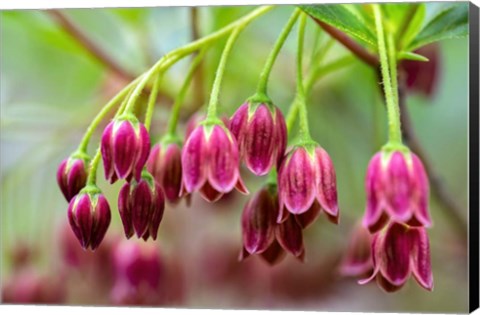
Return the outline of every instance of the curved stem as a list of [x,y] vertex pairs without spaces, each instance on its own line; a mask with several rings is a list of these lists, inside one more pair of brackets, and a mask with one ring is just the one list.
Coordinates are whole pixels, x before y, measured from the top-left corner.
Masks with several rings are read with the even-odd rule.
[[223,77],[225,70],[227,60],[233,46],[238,36],[242,29],[243,28],[239,27],[234,29],[229,37],[221,56],[219,64],[216,73],[211,93],[207,111],[207,115],[206,120],[217,120],[217,109],[219,101],[219,97],[220,89]]
[[124,88],[106,104],[93,120],[88,127],[79,145],[78,150],[80,152],[86,153],[89,141],[93,133],[100,123],[112,108],[119,102],[121,98],[126,96],[133,86],[138,82],[140,78],[133,81]]
[[159,74],[156,78],[153,85],[153,88],[149,97],[147,108],[145,116],[145,120],[144,124],[147,131],[149,132],[155,105],[161,81],[161,74]]
[[273,9],[273,6],[263,6],[254,10],[248,14],[232,23],[213,33],[181,47],[176,49],[165,55],[145,73],[130,97],[126,107],[126,112],[131,112],[141,92],[152,77],[162,68],[164,72],[171,66],[186,56],[198,50],[211,44],[220,38],[228,34],[233,30],[239,27],[244,27],[250,23],[251,21]]
[[[391,73],[392,69],[396,73],[395,61],[389,61],[387,55],[387,48],[385,42],[385,38],[382,20],[381,10],[378,4],[373,4],[374,15],[378,41],[378,47],[380,58],[381,70],[385,97],[387,106],[389,127],[389,143],[393,145],[397,145],[402,143],[401,137],[400,120],[400,116],[397,103],[395,99],[395,93],[392,84]],[[391,47],[390,51],[392,54],[393,47]],[[395,69],[390,68],[393,65]]]
[[197,54],[191,64],[182,86],[175,100],[175,102],[172,108],[168,126],[167,136],[175,136],[177,127],[180,110],[185,98],[187,92],[190,86],[190,84],[195,74],[197,69],[202,61],[206,51],[204,48],[199,54]]
[[303,14],[300,21],[298,32],[297,64],[297,82],[296,103],[298,103],[299,108],[300,120],[299,124],[300,130],[299,129],[300,137],[302,142],[306,142],[311,141],[311,137],[309,132],[308,119],[308,115],[307,111],[306,104],[305,92],[303,82],[303,64],[302,66],[303,57],[304,37],[306,22],[306,15]]
[[90,167],[87,179],[87,183],[86,186],[92,185],[96,185],[96,178],[98,165],[100,161],[101,155],[101,151],[100,146],[99,146],[95,155],[93,159],[90,164]]
[[269,78],[271,71],[281,49],[297,20],[301,12],[301,10],[297,8],[293,13],[284,27],[275,43],[273,48],[269,55],[264,67],[261,73],[257,88],[257,95],[262,96],[267,96],[267,86]]

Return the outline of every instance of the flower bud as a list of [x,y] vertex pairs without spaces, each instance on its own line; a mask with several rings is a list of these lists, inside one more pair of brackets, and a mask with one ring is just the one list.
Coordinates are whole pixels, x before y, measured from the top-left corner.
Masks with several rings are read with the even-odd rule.
[[156,240],[159,225],[163,217],[164,207],[164,196],[161,187],[154,180],[149,174],[143,175],[139,182],[133,180],[124,184],[120,191],[118,201],[118,207],[124,229],[125,235],[129,239],[135,231],[136,237],[146,240],[150,237],[154,240]]
[[142,170],[147,160],[150,150],[150,140],[148,132],[143,124],[139,123],[136,119],[131,118],[129,119],[115,119],[108,124],[103,133],[101,141],[101,150],[105,172],[106,179],[112,183],[119,179],[123,179],[127,178],[128,181],[134,178],[138,181],[140,178]]
[[265,104],[255,104],[248,102],[240,106],[230,120],[229,127],[233,135],[235,136],[239,146],[240,157],[245,160],[248,169],[258,176],[266,175],[274,165],[278,165],[282,158],[285,152],[287,139],[287,133],[285,121],[282,113],[276,106]]
[[57,172],[57,182],[64,196],[68,202],[76,195],[78,194],[83,187],[85,187],[87,179],[88,171],[87,167],[88,163],[88,159],[69,157],[61,162]]
[[428,178],[422,163],[418,157],[412,153],[403,153],[399,151],[395,151],[392,153],[380,152],[375,155],[370,162],[368,167],[366,181],[367,202],[366,211],[363,222],[366,227],[373,233],[381,229],[390,221],[394,221],[404,223],[413,226],[418,226],[431,227],[431,221],[428,208],[429,190]]
[[324,149],[317,145],[314,149],[301,146],[294,147],[288,154],[283,161],[279,171],[279,189],[280,211],[277,221],[281,222],[287,218],[285,214],[285,209],[292,214],[296,215],[300,224],[305,227],[313,222],[322,208],[331,222],[338,223],[339,210],[337,201],[336,178],[334,166],[328,154]]
[[210,202],[218,201],[224,194],[230,192],[235,188],[246,195],[248,192],[242,181],[239,171],[239,164],[238,149],[236,141],[228,129],[223,126],[218,124],[212,125],[201,125],[194,129],[188,138],[184,146],[182,153],[182,164],[183,168],[182,181],[183,188],[189,193],[199,190],[203,198]]
[[106,199],[103,194],[102,195],[99,190],[94,192],[81,192],[73,198],[70,202],[68,210],[68,219],[71,227],[75,235],[84,249],[90,248],[94,250],[99,246],[105,235],[111,220],[110,208]]
[[373,270],[371,247],[372,236],[366,228],[359,222],[355,226],[349,240],[348,246],[342,261],[340,268],[340,273],[345,276],[361,277],[370,274]]
[[177,203],[180,199],[181,192],[182,174],[181,153],[181,149],[179,145],[175,143],[171,143],[166,145],[158,143],[154,146],[147,162],[147,170],[151,173],[155,180],[163,189],[167,200],[172,203]]
[[372,241],[371,249],[373,256],[373,264],[374,270],[371,276],[367,279],[359,281],[360,284],[365,284],[376,278],[378,283],[385,291],[390,292],[399,290],[406,282],[412,273],[420,286],[430,291],[433,289],[433,278],[431,268],[429,242],[428,235],[425,228],[421,227],[417,228],[413,228],[403,224],[395,223],[391,223],[385,230],[374,235]]

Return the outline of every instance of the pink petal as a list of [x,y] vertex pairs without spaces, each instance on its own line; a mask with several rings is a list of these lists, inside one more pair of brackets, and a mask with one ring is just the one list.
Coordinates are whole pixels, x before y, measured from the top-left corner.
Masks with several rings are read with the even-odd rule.
[[317,161],[317,165],[319,173],[317,190],[317,198],[325,212],[328,213],[331,217],[338,218],[339,213],[337,197],[336,180],[336,176],[334,166],[327,152],[321,147],[317,147],[315,150],[315,154]]
[[430,291],[434,290],[433,289],[433,277],[431,268],[430,253],[430,249],[428,236],[427,232],[425,228],[413,228],[410,230],[410,234],[412,245],[411,268],[412,268],[413,274],[418,283],[424,288]]
[[412,214],[410,207],[410,197],[412,193],[409,172],[406,160],[403,154],[399,152],[394,152],[391,157],[387,167],[386,180],[387,209],[392,219],[401,222],[406,222],[411,218]]
[[411,243],[407,227],[397,223],[393,223],[388,227],[385,235],[381,240],[379,245],[381,250],[377,257],[382,275],[388,280],[388,282],[395,286],[402,286],[408,278],[410,274],[410,259]]
[[232,135],[227,134],[228,131],[220,126],[215,125],[208,140],[209,160],[208,178],[210,183],[214,189],[222,193],[230,192],[235,186],[239,177],[239,163],[238,150],[236,141]]
[[383,181],[382,178],[382,153],[376,153],[369,163],[365,183],[367,198],[367,203],[363,223],[372,233],[380,230],[383,226],[383,224],[378,224],[382,216]]
[[411,199],[412,199],[413,207],[415,211],[414,215],[419,222],[425,227],[431,227],[432,223],[431,218],[429,212],[429,182],[428,177],[424,168],[423,164],[419,158],[415,154],[411,153],[412,161],[411,179],[413,183],[413,191]]
[[205,183],[207,179],[207,170],[206,172],[208,157],[206,156],[207,152],[205,149],[205,138],[203,126],[199,126],[192,132],[186,142],[182,152],[183,182],[184,187],[187,192],[190,193],[201,188]]
[[279,172],[280,197],[282,198],[282,202],[291,213],[298,214],[305,212],[310,208],[315,198],[315,176],[317,175],[310,156],[304,148],[300,147],[294,149],[293,153],[283,163]]
[[139,153],[137,146],[137,137],[135,133],[135,130],[130,121],[123,121],[115,124],[112,134],[113,159],[115,171],[120,179],[123,179],[130,175],[133,170],[133,165]]

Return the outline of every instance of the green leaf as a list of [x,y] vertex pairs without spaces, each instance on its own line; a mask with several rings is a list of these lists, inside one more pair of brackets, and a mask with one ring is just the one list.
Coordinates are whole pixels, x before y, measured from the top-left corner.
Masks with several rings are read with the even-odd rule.
[[409,23],[401,39],[401,47],[407,47],[418,34],[423,27],[426,14],[426,5],[422,3],[417,5],[416,10]]
[[407,50],[414,50],[420,47],[436,41],[451,38],[456,38],[466,36],[468,33],[468,3],[456,3],[444,7],[433,15],[425,25],[409,46]]
[[402,59],[417,61],[428,62],[429,60],[429,59],[422,55],[411,52],[406,52],[402,51],[398,53],[398,60],[404,60]]
[[359,15],[352,12],[352,10],[341,4],[335,4],[329,5],[300,5],[299,7],[308,14],[334,27],[360,41],[372,47],[376,47],[376,37],[372,31],[368,27],[359,17]]

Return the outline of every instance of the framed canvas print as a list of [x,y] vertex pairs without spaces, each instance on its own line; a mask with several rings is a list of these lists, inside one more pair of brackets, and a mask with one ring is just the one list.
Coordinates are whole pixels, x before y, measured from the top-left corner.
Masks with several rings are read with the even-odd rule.
[[191,309],[286,310],[310,311],[468,313],[478,308],[479,290],[479,150],[478,110],[479,70],[479,8],[471,2],[335,3],[191,6],[19,9],[6,8],[1,11],[1,148],[1,302],[7,305],[134,306]]

